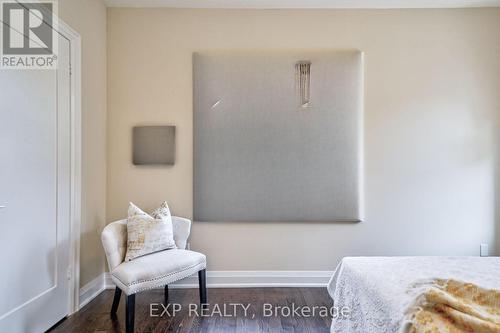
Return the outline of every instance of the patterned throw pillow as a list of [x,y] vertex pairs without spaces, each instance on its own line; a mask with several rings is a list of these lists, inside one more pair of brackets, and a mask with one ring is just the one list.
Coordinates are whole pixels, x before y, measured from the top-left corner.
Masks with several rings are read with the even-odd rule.
[[161,207],[154,211],[153,217],[143,211],[132,203],[129,204],[127,224],[127,252],[125,258],[126,262],[138,257],[164,250],[177,248],[173,236],[173,232],[172,221],[170,211],[166,202],[164,202]]
[[166,201],[164,201],[160,207],[151,213],[151,216],[157,219],[166,218],[170,220],[171,220],[171,213],[168,205]]

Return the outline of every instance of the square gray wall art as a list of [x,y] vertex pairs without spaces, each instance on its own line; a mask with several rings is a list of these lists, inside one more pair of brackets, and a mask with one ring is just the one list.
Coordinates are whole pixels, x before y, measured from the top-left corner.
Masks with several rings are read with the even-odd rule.
[[195,53],[193,57],[194,83],[194,221],[318,221],[329,222],[362,220],[363,183],[362,178],[363,55],[358,50],[333,50],[329,51],[211,51]]
[[133,165],[174,165],[175,161],[175,126],[137,126],[133,128]]

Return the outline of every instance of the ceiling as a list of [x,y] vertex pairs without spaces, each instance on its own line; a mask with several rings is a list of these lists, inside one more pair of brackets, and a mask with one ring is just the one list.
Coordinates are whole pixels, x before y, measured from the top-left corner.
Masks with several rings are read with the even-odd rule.
[[460,8],[487,7],[500,7],[500,0],[104,0],[108,7],[159,7],[182,8],[223,8],[246,9],[264,9],[321,8],[370,8],[374,9],[379,8]]

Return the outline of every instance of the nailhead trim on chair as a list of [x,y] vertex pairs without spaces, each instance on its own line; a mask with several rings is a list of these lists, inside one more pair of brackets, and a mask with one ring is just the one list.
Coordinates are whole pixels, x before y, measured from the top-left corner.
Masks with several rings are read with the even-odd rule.
[[[179,280],[183,279],[191,275],[195,272],[206,268],[206,262],[201,262],[191,266],[179,271],[171,273],[158,277],[144,280],[136,281],[130,284],[126,284],[117,277],[112,274],[112,278],[116,279],[123,286],[127,288],[133,287],[134,285],[161,280],[173,275],[180,274],[182,275],[180,276],[173,280],[168,281],[168,284],[172,283]],[[132,294],[138,293],[139,292],[156,288],[156,287],[164,285],[165,283],[154,285],[136,290]],[[181,273],[191,270],[195,268],[200,268],[193,272],[183,276]],[[131,294],[126,294],[129,295]]]

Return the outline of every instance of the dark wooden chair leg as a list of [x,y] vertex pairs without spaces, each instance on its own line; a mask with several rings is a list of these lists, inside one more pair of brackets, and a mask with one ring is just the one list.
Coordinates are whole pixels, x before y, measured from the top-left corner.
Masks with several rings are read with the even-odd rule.
[[122,290],[117,287],[116,287],[113,300],[111,311],[111,315],[116,315],[117,310],[119,306]]
[[200,303],[202,305],[207,304],[207,300],[206,281],[206,270],[204,269],[198,272],[199,281],[199,285]]
[[126,299],[126,333],[133,333],[134,331],[134,327],[135,307],[135,294],[131,294],[133,295],[128,295]]
[[169,294],[168,285],[165,285],[164,290],[164,299],[165,305],[168,305]]

